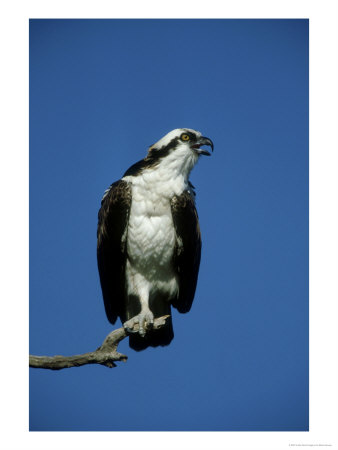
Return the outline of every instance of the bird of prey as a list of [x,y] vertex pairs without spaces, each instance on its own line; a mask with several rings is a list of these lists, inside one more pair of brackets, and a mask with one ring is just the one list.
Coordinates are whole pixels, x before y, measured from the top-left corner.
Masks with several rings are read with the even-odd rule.
[[[189,174],[201,155],[211,155],[208,151],[200,147],[207,145],[213,150],[213,142],[199,132],[184,127],[170,132],[149,148],[147,156],[130,167],[119,181],[114,182],[104,194],[98,216],[97,245],[98,267],[106,314],[109,321],[114,324],[119,316],[125,329],[130,332],[129,341],[130,347],[138,351],[151,346],[168,345],[174,337],[171,316],[167,320],[164,327],[157,329],[153,328],[154,319],[171,313],[171,305],[183,314],[190,310],[196,289],[201,253],[201,236],[196,208],[194,187],[189,180]],[[135,323],[139,331],[132,333]]]

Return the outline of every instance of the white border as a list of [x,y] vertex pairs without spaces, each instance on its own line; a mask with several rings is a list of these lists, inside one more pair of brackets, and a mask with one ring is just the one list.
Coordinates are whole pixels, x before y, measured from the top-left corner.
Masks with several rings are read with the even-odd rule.
[[[293,444],[312,446],[329,444],[335,449],[337,445],[337,341],[337,228],[337,82],[338,78],[337,63],[337,4],[335,0],[302,0],[264,1],[240,0],[223,2],[212,0],[199,4],[195,1],[172,0],[163,5],[163,2],[128,0],[123,6],[120,2],[93,0],[23,1],[1,2],[0,37],[2,67],[1,74],[1,158],[0,162],[1,200],[1,274],[6,274],[1,283],[2,312],[0,329],[2,348],[1,392],[2,432],[0,436],[0,446],[5,449],[99,449],[122,445],[127,448],[152,449],[192,448],[267,449],[284,449]],[[310,423],[310,432],[258,432],[140,433],[117,433],[28,433],[28,383],[27,379],[28,329],[28,95],[28,18],[158,18],[162,17],[179,18],[310,18],[310,24]],[[19,283],[16,272],[19,267],[21,275]]]

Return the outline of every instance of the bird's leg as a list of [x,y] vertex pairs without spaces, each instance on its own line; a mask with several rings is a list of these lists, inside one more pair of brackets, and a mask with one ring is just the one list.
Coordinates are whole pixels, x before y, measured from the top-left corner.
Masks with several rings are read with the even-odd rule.
[[[123,328],[130,333],[134,333],[138,332],[141,336],[145,336],[147,329],[152,328],[154,321],[154,316],[149,308],[148,303],[148,296],[140,298],[141,308],[141,312],[137,315],[123,323]],[[138,328],[135,329],[135,325],[138,325]]]

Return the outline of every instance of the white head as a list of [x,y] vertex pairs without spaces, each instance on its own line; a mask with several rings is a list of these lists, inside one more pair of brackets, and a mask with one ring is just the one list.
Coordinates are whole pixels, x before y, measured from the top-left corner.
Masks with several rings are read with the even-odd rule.
[[136,176],[145,171],[158,169],[162,172],[167,172],[167,177],[174,177],[178,175],[183,176],[184,180],[188,178],[189,174],[201,155],[206,155],[210,156],[209,152],[200,147],[206,145],[213,149],[213,144],[211,140],[203,136],[200,132],[186,128],[180,128],[172,131],[167,134],[149,148],[146,158],[132,166],[123,176]]
[[154,151],[158,151],[162,152],[166,149],[167,151],[171,149],[176,149],[183,146],[186,150],[193,151],[199,155],[204,154],[210,156],[210,153],[204,150],[200,150],[201,145],[210,145],[213,151],[213,144],[211,140],[205,137],[198,131],[186,128],[179,128],[174,130],[173,130],[167,134],[149,148],[148,154]]
[[190,172],[198,160],[200,155],[206,155],[210,156],[209,152],[200,147],[204,145],[209,145],[213,151],[213,144],[211,140],[205,137],[198,131],[186,128],[179,128],[170,132],[149,148],[147,157],[144,159],[157,165],[179,172],[184,176],[188,176]]

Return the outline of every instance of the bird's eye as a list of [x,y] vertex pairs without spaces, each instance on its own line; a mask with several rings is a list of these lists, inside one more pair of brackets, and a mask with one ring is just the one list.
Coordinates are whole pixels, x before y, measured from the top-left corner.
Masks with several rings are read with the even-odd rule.
[[182,134],[181,136],[181,140],[184,141],[188,141],[190,140],[190,136],[187,134]]

